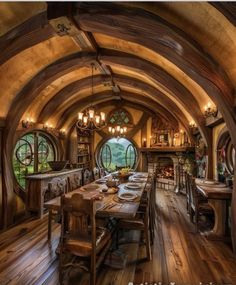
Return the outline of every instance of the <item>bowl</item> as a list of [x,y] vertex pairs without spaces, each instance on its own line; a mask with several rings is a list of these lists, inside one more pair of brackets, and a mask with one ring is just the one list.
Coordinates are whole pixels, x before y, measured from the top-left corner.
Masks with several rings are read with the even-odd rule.
[[48,161],[48,163],[50,167],[53,171],[59,171],[63,170],[68,162],[69,161]]
[[116,187],[118,184],[119,180],[118,179],[114,179],[112,180],[108,180],[106,181],[106,185],[109,187]]

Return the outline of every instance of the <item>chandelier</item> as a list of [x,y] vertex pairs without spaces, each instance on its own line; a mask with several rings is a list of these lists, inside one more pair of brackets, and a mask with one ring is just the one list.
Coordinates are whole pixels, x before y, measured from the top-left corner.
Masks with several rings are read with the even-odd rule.
[[127,127],[125,126],[123,127],[119,125],[113,127],[111,126],[108,127],[108,132],[113,135],[119,137],[120,137],[124,136],[127,131]]
[[[105,125],[105,117],[106,117],[104,112],[97,113],[94,107],[93,108],[93,104],[91,104],[91,107],[87,108],[85,111],[81,112],[78,113],[78,120],[76,124],[77,128],[78,128],[82,131],[91,131],[98,130],[104,127]],[[94,63],[92,63],[91,66],[92,71],[91,84],[91,95],[95,94],[94,93],[93,79],[94,75]]]

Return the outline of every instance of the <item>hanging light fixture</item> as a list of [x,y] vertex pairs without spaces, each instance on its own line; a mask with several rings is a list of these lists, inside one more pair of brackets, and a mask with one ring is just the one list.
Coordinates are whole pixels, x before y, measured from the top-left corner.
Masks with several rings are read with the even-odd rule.
[[115,126],[109,126],[108,128],[108,132],[114,136],[121,137],[125,135],[126,132],[127,134],[127,128],[126,126],[122,126],[119,125]]
[[[104,127],[105,126],[105,122],[106,116],[104,112],[101,112],[98,114],[93,106],[93,104],[90,105],[92,106],[88,108],[83,112],[79,112],[78,115],[78,119],[77,124],[76,124],[79,129],[83,131],[91,131],[98,130]],[[91,66],[92,71],[91,84],[91,95],[95,94],[94,93],[93,78],[94,74],[94,63],[92,63]]]

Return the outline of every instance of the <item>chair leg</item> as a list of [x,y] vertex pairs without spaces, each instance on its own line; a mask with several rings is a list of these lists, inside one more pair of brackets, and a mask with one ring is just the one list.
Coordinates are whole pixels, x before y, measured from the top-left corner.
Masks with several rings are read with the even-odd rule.
[[145,237],[146,243],[146,248],[147,258],[149,262],[152,258],[150,243],[149,233],[149,229],[146,227],[144,230]]
[[51,235],[52,221],[52,213],[50,209],[49,208],[48,219],[48,240],[51,240]]
[[96,255],[95,253],[91,255],[91,274],[90,281],[90,285],[96,285]]
[[193,224],[194,222],[194,212],[192,208],[190,208],[190,220]]

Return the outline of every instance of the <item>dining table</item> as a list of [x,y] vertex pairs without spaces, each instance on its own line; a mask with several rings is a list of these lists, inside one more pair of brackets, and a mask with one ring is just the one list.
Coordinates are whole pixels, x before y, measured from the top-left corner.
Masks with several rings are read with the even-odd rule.
[[232,196],[232,189],[226,186],[226,184],[222,183],[212,180],[200,179],[196,179],[196,183],[197,191],[207,199],[209,204],[212,208],[214,212],[215,219],[214,220],[214,225],[213,230],[202,233],[205,236],[210,239],[217,240],[223,240],[228,239],[226,236],[227,211],[227,202],[231,200]]
[[[122,219],[122,218],[127,219],[133,218],[136,214],[139,207],[141,196],[145,188],[145,186],[148,180],[148,172],[133,172],[130,176],[127,181],[120,184],[116,187],[107,187],[108,181],[112,181],[111,179],[117,173],[112,173],[106,176],[92,182],[72,191],[65,194],[66,197],[71,197],[73,194],[78,193],[82,194],[84,199],[94,199],[97,211],[96,212],[97,217],[110,217]],[[53,212],[57,212],[60,213],[61,209],[61,197],[59,196],[44,203],[44,207],[48,210],[48,239],[51,239],[52,226],[52,222]]]

